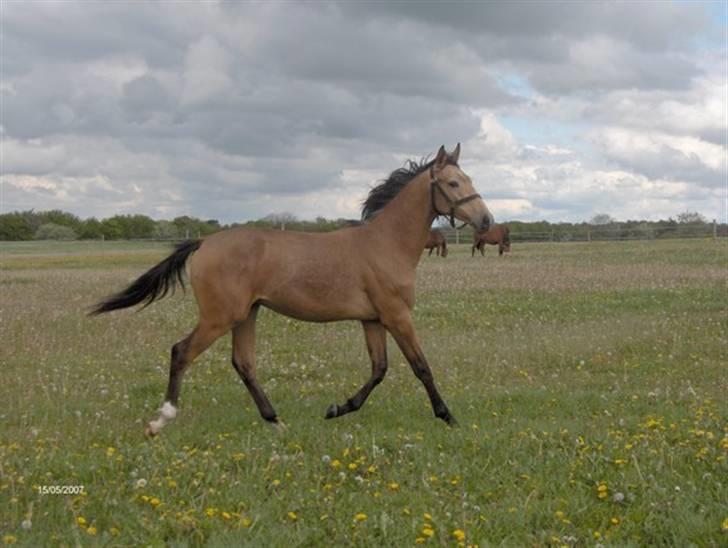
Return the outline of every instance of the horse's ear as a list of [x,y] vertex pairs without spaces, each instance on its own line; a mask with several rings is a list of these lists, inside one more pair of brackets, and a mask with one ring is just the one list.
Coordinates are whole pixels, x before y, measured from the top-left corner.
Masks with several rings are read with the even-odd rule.
[[450,156],[452,161],[456,164],[458,163],[460,152],[460,143],[458,143]]
[[434,166],[436,169],[440,169],[444,167],[447,163],[448,157],[444,145],[441,145],[438,151],[434,161]]

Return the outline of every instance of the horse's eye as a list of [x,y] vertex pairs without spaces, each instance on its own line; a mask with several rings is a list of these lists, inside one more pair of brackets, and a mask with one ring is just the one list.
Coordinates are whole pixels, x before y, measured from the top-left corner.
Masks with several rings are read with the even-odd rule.
[[455,181],[450,181],[452,182],[448,182],[448,185],[453,188],[457,188],[459,185],[459,183]]

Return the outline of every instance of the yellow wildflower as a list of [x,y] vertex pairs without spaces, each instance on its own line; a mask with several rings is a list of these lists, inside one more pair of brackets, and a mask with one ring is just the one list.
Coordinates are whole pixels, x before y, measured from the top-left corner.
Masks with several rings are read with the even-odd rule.
[[432,517],[429,513],[424,513],[424,516],[425,520],[432,521],[433,518]]
[[111,535],[114,536],[119,536],[121,532],[120,529],[119,529],[115,527],[111,527],[110,530]]
[[728,532],[728,517],[727,517],[723,520],[722,525],[722,529],[724,532]]
[[3,536],[3,543],[7,545],[9,545],[13,544],[17,542],[17,538],[15,536],[11,535],[7,535]]
[[395,491],[399,490],[399,486],[400,487],[398,483],[393,481],[388,484],[389,489],[393,490],[391,491]]
[[209,507],[205,510],[205,514],[209,517],[214,517],[216,514],[218,509]]
[[466,536],[465,532],[461,529],[457,529],[453,531],[453,537],[459,542],[463,542]]
[[357,469],[358,465],[358,464],[354,462],[350,462],[352,463],[349,463],[348,468],[353,471]]
[[292,521],[297,521],[298,517],[296,513],[297,512],[290,511],[287,513],[287,517]]
[[331,467],[336,469],[340,467],[341,466],[341,462],[337,459],[334,459],[330,464]]
[[156,497],[152,497],[149,501],[150,505],[156,508],[158,506],[161,504],[161,500]]
[[94,536],[97,534],[97,530],[96,527],[93,526],[89,526],[86,530],[86,532],[90,535]]
[[229,512],[225,511],[223,511],[221,515],[225,520],[230,520],[232,516],[231,515]]
[[602,534],[598,531],[594,531],[593,534],[594,539],[597,540],[601,539]]
[[355,516],[355,521],[359,522],[366,521],[367,519],[367,515],[364,513],[357,513]]
[[426,542],[426,538],[422,537],[417,537],[415,540],[416,543],[418,544],[422,544]]
[[87,523],[87,522],[84,517],[80,516],[76,519],[78,525],[82,527],[85,527]]
[[426,537],[431,537],[434,535],[434,531],[430,526],[426,524],[423,528],[422,530],[422,534]]
[[251,518],[245,517],[241,519],[241,524],[242,522],[243,527],[248,528],[251,526],[252,522]]

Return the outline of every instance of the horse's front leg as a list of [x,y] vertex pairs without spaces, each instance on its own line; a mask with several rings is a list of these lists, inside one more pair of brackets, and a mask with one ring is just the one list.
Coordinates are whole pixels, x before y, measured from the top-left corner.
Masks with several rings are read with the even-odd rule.
[[338,417],[357,410],[362,406],[372,391],[383,379],[387,370],[386,339],[386,331],[383,326],[379,321],[362,321],[364,329],[368,352],[371,359],[371,363],[372,369],[370,378],[355,395],[347,400],[346,403],[340,406],[333,404],[327,410],[325,417],[327,419]]
[[447,406],[440,395],[435,385],[432,373],[421,349],[415,330],[413,321],[408,310],[404,310],[388,318],[383,318],[383,322],[396,341],[399,347],[408,361],[415,375],[423,384],[428,394],[435,416],[443,420],[450,426],[456,426],[457,422],[450,412]]

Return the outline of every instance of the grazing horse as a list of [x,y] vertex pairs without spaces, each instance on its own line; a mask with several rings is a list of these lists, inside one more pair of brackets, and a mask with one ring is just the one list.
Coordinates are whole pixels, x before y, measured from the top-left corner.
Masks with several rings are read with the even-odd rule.
[[510,252],[510,235],[508,226],[503,224],[493,224],[491,228],[486,231],[479,231],[474,233],[474,242],[471,251],[471,256],[474,256],[476,248],[480,250],[482,257],[484,253],[485,244],[498,245],[499,255],[502,255],[506,252]]
[[440,230],[432,229],[430,232],[428,239],[425,245],[425,249],[429,249],[430,257],[434,249],[437,255],[438,256],[446,257],[448,252],[446,238]]
[[193,360],[223,334],[232,333],[232,364],[250,393],[263,419],[278,424],[278,416],[257,379],[255,358],[255,319],[261,306],[296,319],[317,322],[360,320],[371,362],[371,374],[360,390],[342,405],[332,404],[324,415],[328,420],[360,409],[374,387],[382,381],[387,370],[386,333],[390,333],[428,394],[435,416],[452,425],[457,424],[438,391],[418,339],[412,317],[415,295],[416,269],[433,220],[440,215],[470,223],[477,230],[487,230],[494,218],[458,163],[460,144],[449,155],[442,146],[433,161],[408,162],[371,190],[363,205],[362,224],[325,233],[314,233],[236,228],[179,244],[171,254],[124,289],[98,303],[90,314],[99,314],[140,304],[148,305],[182,282],[186,261],[190,262],[189,277],[199,311],[198,325],[172,348],[167,395],[156,419],[149,422],[144,432],[153,437],[176,415],[182,376]]

